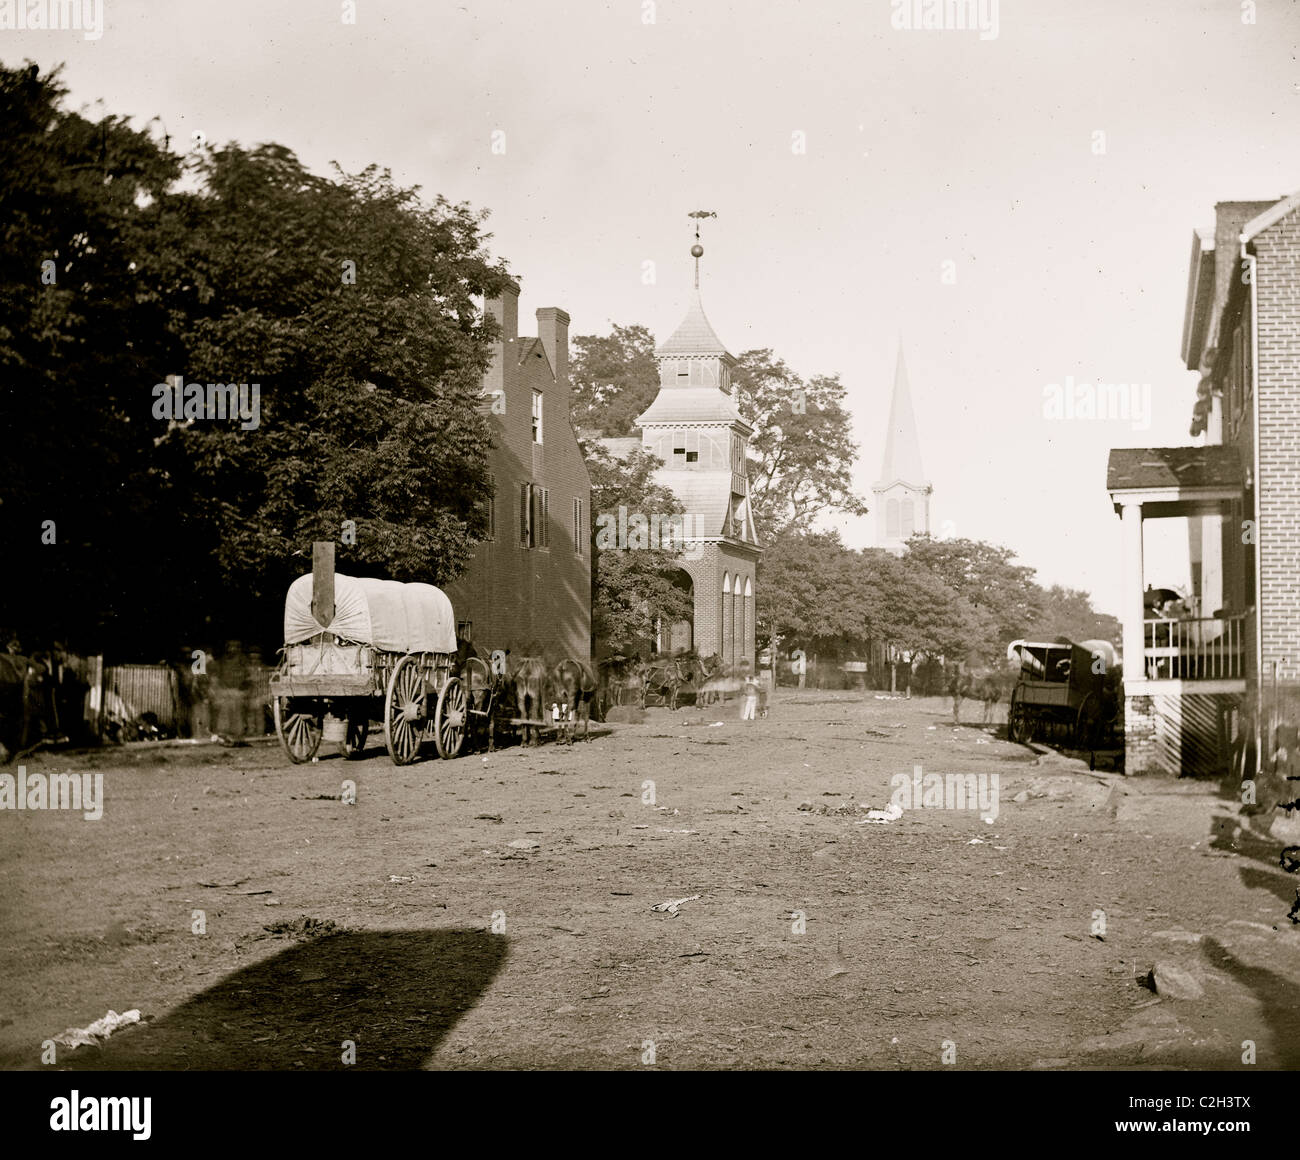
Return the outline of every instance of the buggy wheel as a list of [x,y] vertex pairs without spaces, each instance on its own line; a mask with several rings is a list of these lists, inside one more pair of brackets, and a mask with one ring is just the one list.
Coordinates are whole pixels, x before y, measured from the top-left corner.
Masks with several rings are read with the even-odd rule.
[[1101,739],[1103,724],[1101,703],[1094,694],[1088,693],[1079,708],[1075,723],[1074,738],[1076,747],[1082,750],[1095,751]]
[[369,732],[369,717],[365,709],[348,713],[345,739],[339,743],[339,751],[346,760],[356,760],[363,756]]
[[459,678],[453,677],[447,681],[439,695],[435,711],[434,724],[434,739],[440,758],[449,759],[458,755],[464,743],[467,718],[465,688]]
[[399,660],[389,680],[385,701],[384,727],[386,744],[392,762],[401,767],[417,759],[426,722],[423,680],[415,656],[408,655]]
[[1015,743],[1022,744],[1027,741],[1031,730],[1027,712],[1022,701],[1018,700],[1013,692],[1008,714],[1007,725],[1007,735],[1009,740]]
[[293,763],[305,763],[315,756],[321,741],[323,730],[323,715],[292,711],[288,703],[290,698],[277,695],[273,702],[273,713],[276,730],[287,755]]

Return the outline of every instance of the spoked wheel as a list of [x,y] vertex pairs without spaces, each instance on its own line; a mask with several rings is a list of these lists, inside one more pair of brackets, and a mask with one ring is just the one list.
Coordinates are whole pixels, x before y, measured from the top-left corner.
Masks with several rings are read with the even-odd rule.
[[310,761],[317,753],[323,733],[323,714],[294,711],[289,703],[292,698],[277,696],[273,702],[273,712],[276,731],[287,754],[293,763],[304,763]]
[[467,720],[467,699],[464,685],[458,677],[452,677],[445,684],[438,698],[434,720],[434,735],[436,747],[440,757],[448,759],[458,755],[464,743]]
[[357,760],[363,755],[368,737],[369,729],[369,719],[365,711],[349,713],[347,720],[347,729],[345,739],[339,743],[339,749],[344,758],[350,760]]
[[1030,722],[1023,702],[1017,699],[1016,695],[1013,691],[1010,707],[1008,712],[1007,731],[1008,739],[1021,745],[1029,739],[1030,729]]
[[411,763],[418,757],[426,722],[423,679],[415,656],[407,655],[398,662],[390,678],[386,692],[384,723],[386,745],[392,762],[399,766]]
[[1085,697],[1079,708],[1075,724],[1074,737],[1076,746],[1082,750],[1095,751],[1101,738],[1103,725],[1101,704],[1098,698],[1090,692]]

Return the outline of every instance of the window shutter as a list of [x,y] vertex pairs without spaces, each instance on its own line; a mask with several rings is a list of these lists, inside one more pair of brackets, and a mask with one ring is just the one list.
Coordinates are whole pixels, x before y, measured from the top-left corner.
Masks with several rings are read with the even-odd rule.
[[549,549],[549,489],[544,489],[541,489],[541,546]]
[[530,485],[524,482],[520,487],[520,545],[526,548],[530,546],[531,515],[530,508]]

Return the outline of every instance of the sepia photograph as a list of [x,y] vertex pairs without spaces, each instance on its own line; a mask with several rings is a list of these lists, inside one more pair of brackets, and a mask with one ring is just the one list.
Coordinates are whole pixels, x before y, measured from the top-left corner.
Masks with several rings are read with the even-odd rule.
[[[1261,1137],[1290,1121],[1300,1027],[1300,2],[1260,0],[0,0],[0,645],[0,1045],[10,1145],[58,1146],[67,1134],[192,1146],[198,1099],[224,1110],[209,1139],[345,1145],[336,1111],[354,1100],[395,1131],[422,1125],[443,1073],[779,1073],[792,1102],[803,1074],[871,1072],[874,1107],[978,1108],[1004,1140],[1029,1146],[1053,1120],[1079,1139]],[[967,1129],[941,1112],[926,1139],[967,1146]],[[720,1117],[701,1092],[691,1117]]]

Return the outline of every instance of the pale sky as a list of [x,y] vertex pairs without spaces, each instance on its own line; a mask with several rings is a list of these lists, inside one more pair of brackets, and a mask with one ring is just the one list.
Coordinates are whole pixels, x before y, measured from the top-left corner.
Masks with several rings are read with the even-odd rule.
[[[645,324],[663,339],[684,314],[690,287],[691,210],[718,212],[704,227],[703,297],[712,324],[733,352],[769,346],[802,374],[841,373],[862,451],[856,478],[866,495],[879,470],[897,340],[903,338],[937,530],[1007,544],[1046,581],[1089,589],[1102,610],[1119,609],[1119,527],[1104,490],[1108,448],[1186,444],[1196,379],[1178,360],[1192,228],[1212,222],[1215,201],[1279,197],[1300,187],[1300,7],[1291,0],[1258,0],[1250,25],[1236,0],[1000,0],[996,39],[965,30],[895,30],[890,0],[660,0],[467,0],[356,0],[356,25],[342,23],[342,0],[104,0],[104,36],[86,41],[80,32],[0,31],[0,60],[64,64],[71,105],[164,122],[175,143],[200,130],[210,141],[283,142],[312,167],[386,165],[400,182],[491,209],[492,248],[522,280],[521,321],[545,304],[569,310],[573,334],[606,333],[611,322]],[[1074,381],[1151,384],[1150,429],[1122,420],[1044,419],[1044,387]],[[1168,523],[1162,552],[1151,537],[1147,579],[1159,585],[1186,580],[1176,549],[1181,527]],[[843,527],[851,546],[872,544],[875,515]],[[949,260],[957,283],[941,280]]]

